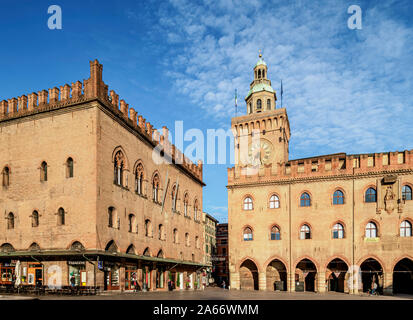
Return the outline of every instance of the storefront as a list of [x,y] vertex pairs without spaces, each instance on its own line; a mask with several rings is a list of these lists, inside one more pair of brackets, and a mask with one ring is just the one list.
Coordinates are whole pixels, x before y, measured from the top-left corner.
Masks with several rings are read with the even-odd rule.
[[116,263],[105,262],[104,273],[104,290],[119,290],[120,288],[120,275],[119,277],[120,270],[119,265],[115,264]]
[[87,281],[86,262],[84,261],[69,261],[67,262],[68,266],[68,283],[73,286],[85,286],[87,285]]
[[156,270],[156,288],[159,289],[163,289],[165,286],[165,267],[158,267]]
[[142,273],[142,277],[143,289],[145,289],[149,290],[151,287],[151,272],[148,267],[143,267]]
[[141,289],[138,282],[138,271],[136,267],[134,266],[126,266],[125,269],[125,290],[139,290]]
[[43,283],[43,268],[42,264],[38,263],[29,263],[28,267],[27,278],[27,284],[30,285],[41,286]]
[[12,284],[13,282],[14,275],[15,269],[15,265],[16,264],[7,262],[5,263],[0,264],[0,271],[1,277],[0,284]]

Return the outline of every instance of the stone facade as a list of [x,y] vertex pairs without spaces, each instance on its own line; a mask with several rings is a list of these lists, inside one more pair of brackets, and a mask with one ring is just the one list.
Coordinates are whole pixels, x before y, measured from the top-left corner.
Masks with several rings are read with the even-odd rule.
[[[106,289],[130,289],[130,275],[138,276],[139,287],[165,288],[169,278],[182,287],[187,284],[192,288],[198,283],[195,271],[204,265],[204,226],[202,222],[202,163],[194,164],[169,142],[167,127],[159,132],[112,90],[108,93],[108,86],[102,81],[102,67],[97,60],[90,62],[90,79],[55,88],[0,102],[0,164],[3,179],[0,194],[0,209],[3,214],[0,224],[1,259],[4,265],[12,264],[17,260],[22,261],[22,268],[41,262],[42,284],[48,284],[48,266],[59,264],[63,271],[63,284],[68,284],[69,261],[85,262],[84,269],[89,273],[86,281]],[[152,156],[155,147],[161,151],[157,159],[171,161],[155,162]]]
[[[387,294],[395,292],[413,292],[413,239],[412,235],[413,207],[411,192],[413,185],[413,150],[397,152],[349,155],[344,153],[288,160],[290,130],[286,108],[272,108],[263,111],[247,105],[247,115],[232,118],[232,128],[235,133],[235,147],[236,165],[228,170],[229,258],[231,289],[310,291],[324,292],[328,290],[355,293],[371,289],[376,282],[379,292]],[[269,94],[263,89],[254,91],[245,99],[248,103]],[[267,65],[259,62],[254,69],[254,77],[258,68],[266,71],[261,77],[267,77]]]

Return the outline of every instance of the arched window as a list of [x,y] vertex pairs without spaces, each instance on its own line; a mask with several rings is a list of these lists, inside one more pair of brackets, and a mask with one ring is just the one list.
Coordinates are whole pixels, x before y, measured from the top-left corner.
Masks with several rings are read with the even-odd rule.
[[303,193],[302,194],[300,198],[300,206],[303,207],[311,206],[311,199],[309,194],[305,192]]
[[152,184],[153,192],[153,201],[156,202],[160,202],[158,201],[159,183],[159,175],[157,174],[155,174],[153,178]]
[[114,163],[114,183],[120,186],[123,186],[123,173],[125,166],[125,161],[123,153],[120,151],[119,151],[115,154]]
[[198,200],[196,199],[194,203],[194,220],[197,221],[198,221]]
[[5,187],[9,186],[10,182],[10,170],[7,166],[3,168],[2,175],[3,179],[2,180],[2,185]]
[[262,103],[261,99],[258,99],[257,102],[257,110],[259,110],[259,112],[262,108]]
[[338,223],[336,223],[333,227],[333,239],[340,239],[344,238],[344,228],[342,224]]
[[146,220],[145,221],[145,236],[150,237],[152,236],[152,225],[150,220],[148,219]]
[[249,114],[252,113],[252,103],[249,103],[249,107],[248,112]]
[[365,194],[365,202],[376,202],[377,200],[377,194],[375,189],[373,188],[368,188]]
[[39,225],[39,215],[37,211],[33,211],[31,218],[32,218],[32,227],[38,227]]
[[374,222],[370,222],[366,225],[365,232],[365,237],[368,238],[376,238],[377,236],[377,227],[375,223]]
[[78,242],[80,241],[75,241],[75,243],[74,241],[70,247],[70,250],[77,251],[81,251],[85,250],[85,248],[82,243]]
[[63,208],[59,208],[58,213],[58,225],[65,225],[65,212]]
[[10,212],[7,217],[7,229],[14,229],[15,221],[15,217],[13,213],[11,212]]
[[139,163],[136,168],[135,171],[135,190],[137,194],[142,195],[143,193],[143,181],[144,177],[143,172],[143,167],[142,163]]
[[158,227],[158,239],[160,240],[164,240],[165,238],[164,226],[161,223]]
[[159,258],[164,258],[164,254],[162,250],[159,250],[157,256]]
[[113,207],[109,207],[108,210],[108,227],[114,227],[115,213],[115,209]]
[[184,196],[184,216],[188,216],[188,209],[189,197],[187,193]]
[[129,232],[133,232],[135,221],[135,215],[133,214],[129,214],[128,219],[128,226]]
[[177,195],[177,188],[175,184],[172,189],[171,196],[171,198],[172,208],[171,208],[173,212],[176,212]]
[[300,232],[300,239],[304,240],[305,239],[311,239],[311,230],[309,226],[305,224],[301,227]]
[[261,78],[261,70],[258,70],[258,78]]
[[252,241],[253,239],[253,233],[251,228],[250,227],[246,227],[243,232],[243,240],[246,241]]
[[271,229],[270,239],[273,240],[280,240],[281,238],[280,230],[277,226],[273,226]]
[[40,246],[36,243],[35,242],[31,244],[28,249],[30,250],[28,251],[39,251],[41,250]]
[[279,208],[280,203],[279,200],[278,196],[274,194],[270,198],[269,205],[270,209],[277,208]]
[[69,157],[66,162],[66,177],[69,178],[73,178],[74,174],[74,163],[72,158],[70,157]]
[[190,246],[190,242],[189,233],[185,233],[185,244],[186,246]]
[[246,197],[244,200],[243,205],[243,209],[246,210],[252,210],[253,208],[253,202],[251,197]]
[[148,248],[146,248],[143,253],[144,256],[151,256],[150,253],[150,249]]
[[333,204],[336,205],[340,204],[344,204],[344,193],[340,190],[336,190],[333,195]]
[[47,164],[44,160],[41,165],[40,172],[40,181],[47,181]]
[[400,236],[403,237],[411,237],[412,235],[412,225],[409,221],[405,220],[401,222],[400,227]]
[[405,184],[402,188],[402,199],[405,200],[412,200],[412,188],[410,186],[406,185]]
[[271,110],[271,100],[269,99],[267,99],[267,110]]
[[175,228],[173,231],[173,241],[176,245],[177,244],[179,239],[178,238],[178,230]]

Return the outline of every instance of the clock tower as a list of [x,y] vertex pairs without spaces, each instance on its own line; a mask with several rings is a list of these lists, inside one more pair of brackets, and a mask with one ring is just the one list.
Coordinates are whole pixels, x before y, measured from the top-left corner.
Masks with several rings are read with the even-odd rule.
[[271,82],[267,77],[267,64],[263,59],[260,53],[259,58],[254,68],[254,78],[250,85],[250,89],[245,99],[248,114],[233,118],[230,123],[235,134],[235,165],[243,167],[263,167],[271,164],[275,170],[279,163],[284,163],[288,161],[290,130],[287,113],[285,108],[277,108],[276,103],[277,99],[275,90],[271,87]]

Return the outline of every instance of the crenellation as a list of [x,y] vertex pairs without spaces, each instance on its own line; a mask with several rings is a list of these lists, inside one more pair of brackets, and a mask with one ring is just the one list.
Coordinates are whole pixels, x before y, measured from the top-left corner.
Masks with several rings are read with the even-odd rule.
[[56,87],[49,89],[49,104],[54,104],[58,102],[59,100],[59,89]]
[[82,83],[79,81],[74,82],[76,83],[72,83],[72,99],[77,99],[81,97],[82,93]]
[[13,99],[8,99],[8,104],[9,108],[8,109],[8,113],[12,114],[17,113],[18,109],[18,100],[15,98],[11,98]]
[[37,94],[33,92],[34,93],[29,94],[28,97],[28,111],[30,111],[34,110],[37,106],[37,102],[38,96]]
[[153,127],[150,123],[149,120],[146,124],[146,131],[149,136],[152,137]]
[[132,108],[130,108],[129,111],[130,117],[128,118],[132,121],[134,126],[137,126],[137,112]]
[[71,87],[67,84],[63,85],[65,86],[60,86],[61,97],[61,101],[66,101],[70,99],[70,93]]
[[18,111],[22,111],[27,110],[27,105],[28,99],[26,95],[21,95],[23,96],[18,97]]
[[128,117],[128,107],[129,105],[124,101],[126,100],[121,99],[120,102],[120,109],[123,115],[123,116]]
[[7,115],[8,111],[8,102],[5,100],[1,101],[0,102],[0,118],[6,115]]
[[43,107],[44,105],[48,104],[48,91],[44,90],[38,92],[39,102],[39,107]]

